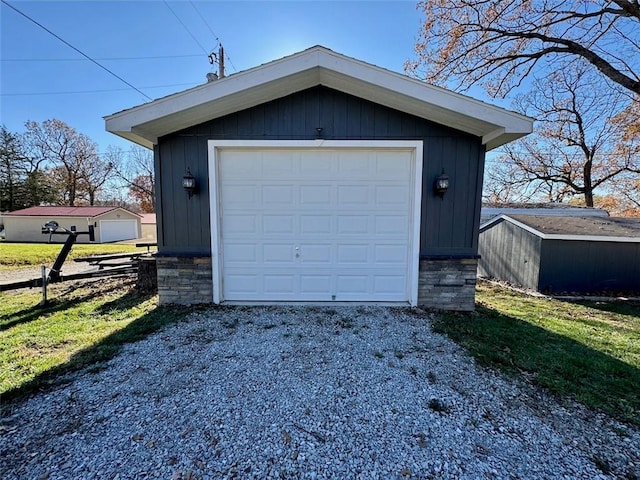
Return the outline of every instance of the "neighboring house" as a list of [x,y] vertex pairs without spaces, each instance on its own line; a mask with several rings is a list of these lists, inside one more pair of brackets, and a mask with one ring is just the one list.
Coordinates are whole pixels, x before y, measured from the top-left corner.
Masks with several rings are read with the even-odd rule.
[[[4,214],[5,233],[7,241],[22,242],[45,242],[49,241],[49,235],[42,234],[42,226],[49,221],[56,221],[60,226],[70,230],[74,229],[79,232],[88,231],[88,225],[94,225],[95,243],[105,243],[139,238],[141,228],[141,216],[119,207],[81,207],[39,206],[15,211]],[[60,235],[52,235],[51,242],[60,243],[66,241],[66,236]],[[80,234],[77,238],[77,243],[89,243],[89,236]]]
[[[308,50],[106,117],[106,130],[154,150],[158,225],[158,289],[161,303],[236,302],[375,302],[468,310],[473,309],[477,266],[477,246],[485,152],[532,132],[532,119],[318,47]],[[448,176],[448,190],[442,196],[434,192],[434,181],[444,173]],[[194,179],[197,190],[184,191]]]
[[629,293],[640,294],[640,219],[631,218],[515,215],[501,215],[480,226],[479,252],[481,257],[479,264],[479,275],[494,278],[542,292],[554,294],[567,293],[591,294],[602,293]]
[[534,215],[557,216],[578,216],[589,217],[591,216],[606,217],[610,215],[606,210],[602,209],[586,207],[579,207],[565,204],[555,203],[517,203],[515,204],[505,204],[499,205],[495,204],[489,205],[483,205],[481,212],[481,225],[496,217],[503,215]]
[[157,241],[157,236],[156,213],[149,213],[147,214],[142,214],[141,225],[141,239],[149,242],[153,242]]

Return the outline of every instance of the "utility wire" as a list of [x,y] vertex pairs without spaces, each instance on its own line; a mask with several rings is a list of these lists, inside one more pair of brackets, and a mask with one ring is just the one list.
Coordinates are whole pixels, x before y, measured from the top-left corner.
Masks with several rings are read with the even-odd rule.
[[46,27],[4,0],[0,0],[4,4],[16,12],[41,28],[86,58],[96,65],[121,81],[136,91],[152,102],[152,98],[147,95],[127,81],[92,58],[65,40],[47,28]]
[[197,39],[185,24],[178,16],[175,11],[174,11],[166,0],[164,0],[164,3],[174,16],[187,32],[203,51],[205,55],[205,57],[208,53],[207,51]]
[[[46,92],[9,93],[0,93],[0,97],[30,96],[53,95],[79,94],[92,93],[100,93],[124,91],[128,91],[128,88],[123,88],[119,89],[106,89],[92,90],[70,91]],[[179,86],[196,86],[199,84],[192,82],[187,83],[181,83],[164,85],[148,86],[140,87],[146,89],[163,88]]]
[[[157,59],[180,58],[184,58],[201,57],[201,54],[190,54],[188,55],[174,55],[152,56],[130,57],[112,57],[94,58],[95,60],[108,61],[135,60],[150,60]],[[2,58],[0,61],[5,62],[30,62],[34,61],[41,62],[76,61],[86,61],[86,58]]]
[[218,44],[220,44],[220,41],[217,35],[212,29],[208,23],[199,10],[191,0],[189,2],[201,19],[205,24],[212,35],[215,39]]
[[[198,15],[205,24],[212,35],[215,39],[217,43],[216,47],[222,43],[219,38],[217,34],[213,31],[206,19],[201,13],[194,3],[190,0],[189,2]],[[237,72],[237,70],[233,63],[226,52],[225,56],[232,68]]]

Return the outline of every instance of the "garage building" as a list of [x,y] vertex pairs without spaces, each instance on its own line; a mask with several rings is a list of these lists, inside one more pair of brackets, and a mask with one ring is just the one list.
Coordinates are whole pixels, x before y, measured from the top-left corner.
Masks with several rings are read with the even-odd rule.
[[106,117],[106,130],[154,150],[158,239],[158,286],[161,303],[377,302],[465,310],[473,310],[477,263],[478,233],[485,152],[531,132],[532,120],[526,117],[336,53],[320,46]]
[[[50,221],[55,221],[62,227],[80,232],[88,230],[88,225],[94,225],[95,243],[106,243],[139,238],[141,230],[141,216],[120,207],[64,206],[36,206],[3,214],[4,220],[6,240],[16,242],[36,242],[40,243],[49,241],[49,236],[41,233],[43,225]],[[67,237],[61,235],[53,235],[50,242],[63,243]],[[89,243],[89,235],[79,235],[76,243]]]

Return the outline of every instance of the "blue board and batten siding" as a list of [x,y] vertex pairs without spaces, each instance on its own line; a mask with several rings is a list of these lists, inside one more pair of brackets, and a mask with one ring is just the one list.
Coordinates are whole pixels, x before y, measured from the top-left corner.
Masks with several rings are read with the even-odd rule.
[[[157,197],[159,248],[161,255],[210,255],[211,236],[209,214],[208,158],[207,141],[211,139],[240,140],[312,140],[317,138],[317,128],[322,128],[322,138],[333,140],[422,140],[424,156],[420,255],[424,257],[474,257],[477,253],[477,232],[480,217],[482,177],[485,151],[480,138],[359,98],[321,86],[300,92],[192,127],[161,138],[155,150],[156,173],[159,181]],[[180,183],[187,167],[196,178],[199,186],[198,194],[188,199]],[[433,194],[433,181],[444,169],[450,178],[450,188],[442,200]]]
[[496,279],[548,294],[588,294],[609,293],[640,294],[640,242],[623,242],[597,241],[586,239],[568,239],[564,240],[544,238],[506,220],[500,220],[483,228],[480,232],[478,273],[482,276]]
[[539,281],[539,290],[546,293],[603,293],[640,294],[640,242],[618,242],[575,240],[557,240],[545,239],[542,244]]
[[542,243],[542,239],[538,236],[511,223],[503,220],[484,229],[480,232],[478,274],[484,277],[493,278],[538,291],[539,285],[540,261]]

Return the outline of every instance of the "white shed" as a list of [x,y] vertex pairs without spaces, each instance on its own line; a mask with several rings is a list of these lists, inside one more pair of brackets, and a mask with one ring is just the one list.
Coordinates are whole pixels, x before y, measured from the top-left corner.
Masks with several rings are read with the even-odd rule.
[[[5,235],[7,241],[20,242],[43,242],[48,241],[49,237],[42,234],[42,225],[50,221],[56,221],[60,226],[70,230],[87,231],[89,225],[93,225],[95,232],[95,243],[106,243],[140,238],[141,232],[141,215],[129,211],[123,208],[110,206],[103,207],[81,206],[36,206],[4,214]],[[77,239],[77,243],[89,243],[89,236],[80,234]],[[54,235],[50,241],[60,243],[66,240],[64,236]]]

